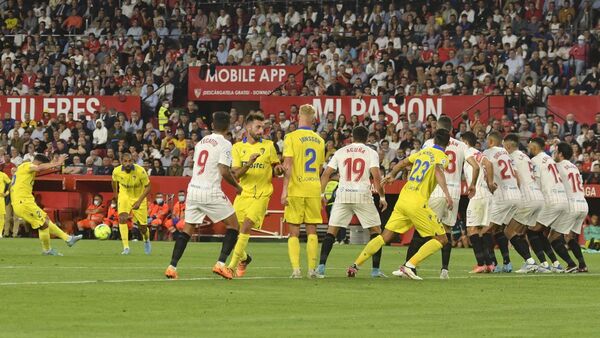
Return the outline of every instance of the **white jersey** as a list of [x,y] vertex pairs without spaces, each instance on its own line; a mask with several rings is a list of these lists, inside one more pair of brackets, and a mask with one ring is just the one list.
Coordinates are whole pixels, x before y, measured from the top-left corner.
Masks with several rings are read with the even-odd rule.
[[[465,143],[451,137],[449,143],[445,150],[449,162],[445,172],[444,171],[447,185],[450,195],[454,199],[459,199],[461,194],[462,174],[463,165],[467,157],[466,154],[468,147]],[[438,184],[430,196],[433,198],[444,198],[445,196]],[[433,139],[429,139],[424,144],[423,148],[433,147],[434,143]]]
[[522,195],[523,201],[543,201],[544,197],[537,182],[534,173],[534,167],[530,158],[520,150],[517,150],[510,154],[515,171],[516,170],[520,183],[520,190]]
[[521,193],[519,189],[515,171],[513,170],[512,161],[508,153],[504,148],[496,147],[492,147],[484,151],[484,154],[492,164],[494,173],[494,181],[498,187],[492,196],[495,201],[508,201],[521,200]]
[[[486,175],[485,169],[482,165],[482,162],[485,157],[482,152],[472,147],[469,147],[466,152],[466,158],[473,157],[480,166],[480,169],[476,184],[476,192],[472,199],[472,200],[477,199],[488,198],[492,196],[492,194],[489,190],[485,179]],[[469,163],[465,161],[463,169],[464,171],[467,184],[470,186],[473,178],[473,167]]]
[[232,144],[221,135],[214,133],[205,137],[196,144],[194,151],[194,161],[193,174],[190,182],[188,186],[188,199],[200,202],[212,202],[216,200],[223,199],[225,195],[223,193],[221,187],[222,176],[219,169],[219,163],[230,167],[232,160],[231,154]]
[[335,203],[373,203],[373,199],[371,191],[370,168],[379,168],[379,157],[377,152],[364,144],[360,143],[352,143],[336,151],[328,164],[329,167],[339,171],[339,184],[337,189]]
[[567,160],[564,160],[556,164],[566,192],[569,202],[569,207],[570,211],[575,212],[583,211],[588,212],[588,207],[583,187],[583,182],[581,174],[576,166]]
[[557,204],[567,202],[567,196],[556,163],[549,155],[544,152],[541,152],[531,159],[534,166],[534,173],[536,180],[540,185],[546,204]]

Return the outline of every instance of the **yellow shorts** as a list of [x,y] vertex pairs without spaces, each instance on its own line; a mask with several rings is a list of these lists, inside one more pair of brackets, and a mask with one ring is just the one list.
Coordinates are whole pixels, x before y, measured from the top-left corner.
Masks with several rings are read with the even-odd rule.
[[147,202],[145,199],[140,205],[139,209],[135,210],[131,209],[137,200],[137,198],[123,197],[119,196],[118,201],[117,209],[119,214],[126,213],[132,216],[134,222],[140,225],[147,225],[148,221],[148,209]]
[[35,202],[32,198],[31,200],[22,200],[13,202],[13,211],[16,216],[23,219],[26,222],[34,229],[38,229],[46,223],[47,215]]
[[418,204],[412,203],[407,203],[404,201],[398,200],[390,217],[385,227],[387,230],[402,234],[407,232],[413,225],[422,237],[430,237],[445,234],[444,226],[442,225],[434,212],[429,206],[426,201]]
[[242,224],[246,218],[250,219],[253,223],[253,228],[257,229],[261,229],[266,214],[270,198],[271,197],[257,197],[259,198],[249,197],[237,196],[234,201],[233,206],[239,223]]
[[321,212],[322,208],[321,197],[290,197],[287,198],[288,204],[284,210],[284,217],[285,221],[291,224],[321,224],[323,220]]

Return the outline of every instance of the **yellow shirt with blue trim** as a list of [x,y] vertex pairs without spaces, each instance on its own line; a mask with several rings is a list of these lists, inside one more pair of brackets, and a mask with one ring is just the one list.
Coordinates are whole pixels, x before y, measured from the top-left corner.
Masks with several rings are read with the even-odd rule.
[[32,190],[36,175],[37,172],[31,171],[32,162],[25,162],[19,165],[14,175],[13,176],[10,191],[12,201],[22,200],[27,199],[34,199],[32,192]]
[[301,127],[296,130],[286,135],[284,141],[283,156],[293,158],[293,165],[288,187],[288,196],[297,197],[320,197],[321,192],[320,177],[320,171],[325,160],[325,144],[322,138],[310,128]]
[[276,150],[272,141],[268,140],[261,140],[251,145],[245,138],[242,142],[235,143],[232,147],[232,168],[240,168],[246,164],[249,160],[251,155],[259,153],[260,155],[253,164],[240,179],[240,184],[243,189],[241,196],[246,197],[269,197],[273,194],[272,175],[272,165],[280,163]]
[[134,163],[134,167],[128,174],[121,165],[115,168],[112,175],[113,182],[117,182],[119,185],[119,198],[124,197],[135,198],[135,199],[139,198],[150,181],[146,170],[142,167]]
[[445,169],[448,165],[448,158],[442,147],[436,146],[423,149],[418,152],[411,155],[408,159],[413,165],[407,181],[400,194],[399,199],[408,202],[418,204],[429,200],[430,196],[437,184],[435,173],[435,169],[436,165],[440,165]]
[[[4,172],[0,171],[0,192],[5,192],[8,185],[9,186],[11,182],[10,178],[4,173]],[[0,197],[0,215],[4,215],[6,213],[5,210],[5,201],[4,197]]]

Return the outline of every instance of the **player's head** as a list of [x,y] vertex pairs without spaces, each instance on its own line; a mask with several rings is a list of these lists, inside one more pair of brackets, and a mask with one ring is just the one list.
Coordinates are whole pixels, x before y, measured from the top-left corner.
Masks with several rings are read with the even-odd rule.
[[448,130],[442,129],[438,129],[434,132],[433,136],[435,145],[437,145],[445,149],[448,145],[450,140],[450,134]]
[[121,162],[122,164],[122,168],[128,173],[132,171],[134,167],[132,154],[128,153],[124,153],[122,156]]
[[531,155],[535,156],[544,150],[545,146],[545,142],[543,138],[537,137],[531,139],[528,145],[528,148],[531,154]]
[[178,193],[178,201],[180,202],[184,202],[186,198],[186,191],[182,190],[181,189]]
[[461,133],[461,140],[465,143],[470,147],[474,147],[475,146],[477,142],[477,138],[475,134],[472,132],[466,131],[468,132],[465,132]]
[[42,154],[38,154],[34,156],[33,162],[34,164],[38,164],[49,163],[50,161],[50,159],[46,156]]
[[213,128],[216,132],[223,133],[227,132],[229,128],[230,122],[230,117],[229,113],[221,111],[220,111],[213,113],[213,120],[212,124]]
[[162,205],[164,202],[164,197],[163,193],[159,192],[158,191],[155,195],[155,200],[157,204]]
[[264,128],[264,121],[265,119],[263,114],[259,112],[252,112],[247,115],[246,120],[246,129],[248,134],[252,139],[256,141],[260,140],[263,136]]
[[300,127],[305,126],[311,126],[314,124],[316,112],[314,107],[309,104],[305,104],[300,106],[299,111],[299,121]]
[[500,133],[496,131],[492,131],[488,134],[487,138],[487,142],[489,147],[500,146],[502,145],[502,137]]
[[352,132],[353,142],[358,143],[366,143],[369,135],[369,131],[366,127],[362,126],[359,126],[354,128]]
[[519,138],[517,134],[512,133],[505,136],[503,142],[504,147],[507,151],[507,152],[511,153],[518,149],[519,145]]
[[451,131],[452,129],[452,120],[447,116],[440,116],[437,121],[437,129],[443,129],[447,131]]
[[557,148],[554,154],[554,158],[557,162],[565,160],[569,160],[571,159],[573,155],[573,151],[572,147],[569,143],[565,142],[560,142],[557,146]]
[[94,197],[93,202],[95,206],[100,206],[102,204],[103,200],[103,199],[102,195],[98,194],[94,195]]

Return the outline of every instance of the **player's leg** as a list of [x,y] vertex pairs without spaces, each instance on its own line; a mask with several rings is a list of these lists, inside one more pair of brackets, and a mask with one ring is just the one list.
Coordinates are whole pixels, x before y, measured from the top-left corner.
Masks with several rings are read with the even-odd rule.
[[[247,246],[249,241],[251,229],[254,227],[254,222],[250,219],[246,217],[241,225],[239,233],[233,250],[233,254],[229,263],[228,266],[231,269],[237,269],[236,274],[237,277],[242,277],[245,273],[245,269],[247,261],[252,259],[248,255],[246,251]],[[240,266],[240,262],[244,262],[243,266]]]
[[486,271],[485,266],[485,254],[483,248],[483,241],[481,235],[482,226],[467,226],[467,236],[469,237],[476,261],[476,265],[470,273],[482,273]]
[[543,232],[544,226],[538,223],[532,227],[528,227],[527,232],[527,238],[530,244],[533,251],[537,257],[541,267],[545,269],[550,267],[546,259],[543,241],[542,238],[544,236]]
[[564,211],[564,209],[557,205],[544,205],[537,219],[537,224],[536,229],[539,229],[540,233],[540,238],[544,252],[549,259],[552,264],[552,267],[547,264],[543,264],[543,266],[553,270],[561,272],[562,268],[553,250],[553,248],[549,240],[548,235],[551,224],[553,224]]
[[[178,277],[177,270],[176,270],[178,263],[181,258],[194,231],[195,225],[186,222],[183,228],[176,237],[171,260],[170,264],[165,272],[165,276],[170,279],[177,279]],[[188,211],[186,209],[186,216]],[[193,218],[187,218],[190,219],[195,219]]]
[[[145,254],[147,255],[151,254],[150,230],[148,224],[148,209],[147,202],[143,201],[138,209],[135,209],[131,211],[134,221],[136,222],[143,241]],[[157,218],[158,219],[153,220],[153,225],[156,225],[158,227],[162,225],[162,220]]]
[[[121,212],[118,217],[119,217],[119,231],[122,244],[123,248],[122,255],[127,255],[130,253],[129,240],[129,228],[127,223],[129,218],[129,213],[123,212]],[[123,209],[118,209],[121,210]]]
[[[363,263],[374,255],[381,250],[383,246],[391,241],[394,235],[395,231],[388,228],[387,224],[383,232],[370,240],[363,249],[354,262],[348,269],[347,272],[348,277],[355,277],[356,274],[359,268]],[[411,227],[405,226],[402,230],[405,232]],[[390,218],[392,221],[393,214]],[[400,230],[400,226],[396,229]]]
[[499,248],[503,259],[503,263],[502,272],[512,272],[512,266],[510,258],[509,243],[508,239],[504,233],[504,224],[497,224],[494,236],[495,241]]
[[302,198],[294,197],[290,196],[284,210],[284,219],[288,227],[288,255],[293,272],[292,273],[291,278],[302,278],[300,268],[300,245],[299,240],[300,226],[304,221],[304,202]]
[[485,254],[485,264],[489,272],[493,272],[496,271],[496,267],[498,267],[498,263],[495,254],[495,245],[492,234],[495,232],[496,225],[491,224],[482,229],[482,239],[483,251]]
[[579,234],[572,231],[566,238],[568,246],[577,260],[579,264],[578,272],[588,272],[587,265],[584,258],[581,248],[578,241],[579,239]]
[[[384,278],[388,277],[380,270],[381,259],[382,255],[382,247],[372,256],[372,266],[371,277],[378,278],[382,277]],[[382,233],[380,224],[379,226],[369,227],[370,237],[371,241]]]
[[325,266],[329,255],[335,242],[340,229],[348,226],[351,220],[353,213],[352,204],[346,203],[334,203],[331,208],[329,215],[329,224],[327,232],[322,242],[319,263],[317,270],[318,277],[323,278],[325,275]]
[[0,214],[0,238],[3,238],[5,224],[5,220],[6,214]]
[[258,229],[262,226],[268,207],[270,197],[251,198],[239,196],[234,200],[234,209],[236,213],[238,221],[241,225],[240,232],[234,248],[234,253],[229,264],[230,269],[236,268],[236,277],[241,277],[245,275],[247,266],[251,263],[252,257],[246,251],[250,236],[251,231],[254,227]]
[[[236,216],[231,207],[231,214],[222,220],[226,227],[226,232],[222,244],[218,259],[213,268],[213,272],[227,279],[233,278],[233,270],[226,266],[226,262],[229,256],[234,248],[238,238],[239,230],[240,226]],[[207,213],[209,216],[210,218],[210,213]]]
[[[357,217],[363,229],[368,229],[370,234],[370,240],[371,240],[377,237],[381,234],[381,220],[377,209],[374,203],[361,203],[353,205],[353,212]],[[372,267],[371,276],[375,278],[384,277],[388,277],[380,271],[380,265],[382,253],[381,247],[372,257]]]
[[316,270],[319,256],[319,251],[317,230],[317,226],[323,222],[322,215],[322,202],[320,197],[311,197],[309,198],[304,198],[304,220],[306,228],[307,238],[306,250],[307,254],[308,276],[310,278],[317,278]]
[[577,272],[577,266],[571,257],[568,251],[565,236],[569,234],[573,223],[571,215],[567,209],[551,224],[548,239],[554,250],[567,264],[566,272]]
[[[442,258],[442,264],[440,278],[444,279],[448,279],[448,270],[452,246],[452,238],[451,229],[455,222],[458,209],[459,204],[457,200],[453,201],[455,206],[452,210],[448,210],[446,198],[436,197],[430,199],[429,206],[434,213],[444,226],[447,239],[446,243],[442,249],[441,260]],[[407,261],[410,260],[411,256]]]
[[514,248],[525,261],[524,265],[515,273],[526,273],[533,272],[537,271],[537,266],[534,259],[532,258],[528,243],[525,238],[524,233],[527,227],[519,222],[513,217],[505,228],[505,234],[508,239]]

